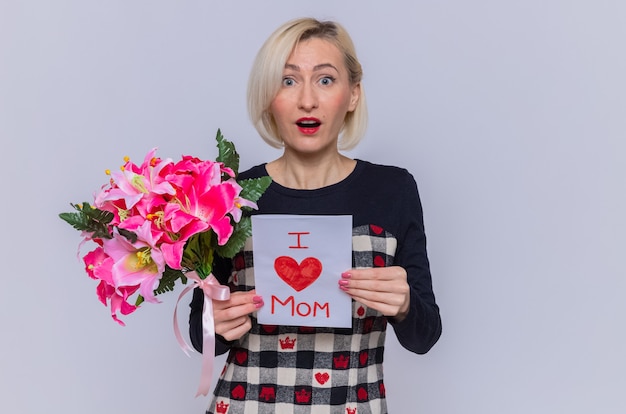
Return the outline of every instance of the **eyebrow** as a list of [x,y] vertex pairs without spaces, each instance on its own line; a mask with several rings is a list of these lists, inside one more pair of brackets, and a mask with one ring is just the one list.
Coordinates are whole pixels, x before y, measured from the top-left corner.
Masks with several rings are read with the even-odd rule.
[[[329,63],[324,63],[322,64],[317,65],[312,69],[315,71],[320,70],[326,68],[331,68],[338,72],[340,71],[333,65]],[[285,65],[285,69],[291,69],[296,71],[300,71],[300,67],[296,65],[287,63]]]

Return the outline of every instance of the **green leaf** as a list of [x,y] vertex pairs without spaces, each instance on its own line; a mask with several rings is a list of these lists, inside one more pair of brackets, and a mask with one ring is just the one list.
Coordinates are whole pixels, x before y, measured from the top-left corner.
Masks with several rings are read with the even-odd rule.
[[[187,285],[188,279],[181,270],[176,270],[166,266],[166,269],[162,277],[159,282],[159,286],[153,291],[155,295],[158,295],[169,291],[173,291],[175,287],[176,280],[180,279],[182,284]],[[135,306],[141,305],[145,300],[142,295],[138,295],[135,302]]]
[[131,231],[118,227],[117,228],[119,234],[123,236],[132,243],[136,243],[138,238],[137,234]]
[[272,181],[271,177],[267,176],[257,178],[249,179],[238,181],[238,183],[242,188],[240,195],[240,197],[250,201],[255,202],[259,199],[269,186]]
[[251,218],[247,216],[243,216],[239,222],[235,224],[233,233],[225,245],[216,247],[216,252],[220,257],[230,258],[234,257],[243,247],[247,238],[251,236],[252,234]]
[[184,278],[184,273],[180,270],[176,270],[166,266],[165,270],[159,282],[158,287],[154,290],[154,294],[157,295],[171,291],[175,290],[175,284],[178,279]]
[[142,295],[138,295],[138,296],[135,302],[135,306],[137,307],[141,305],[144,301],[144,297]]
[[202,279],[206,278],[211,273],[213,264],[214,252],[213,246],[217,245],[217,237],[214,232],[209,230],[205,232],[193,235],[186,243],[183,251],[182,264],[183,267],[191,270],[195,270]]
[[222,162],[226,167],[231,168],[234,172],[236,177],[238,173],[239,167],[239,155],[236,150],[234,144],[224,138],[220,130],[218,129],[216,137],[218,150],[219,154],[215,161]]
[[112,238],[108,224],[113,220],[114,216],[111,212],[101,210],[91,206],[87,201],[81,204],[69,204],[78,212],[74,213],[60,213],[59,217],[77,230],[92,233],[92,238]]

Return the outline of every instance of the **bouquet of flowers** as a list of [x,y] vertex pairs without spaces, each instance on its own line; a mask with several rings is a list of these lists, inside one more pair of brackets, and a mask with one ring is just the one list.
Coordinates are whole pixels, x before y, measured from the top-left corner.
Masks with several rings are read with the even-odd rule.
[[[120,171],[109,172],[110,181],[97,192],[93,203],[71,204],[77,212],[61,213],[60,217],[82,233],[85,242],[92,241],[97,247],[83,257],[88,276],[99,281],[97,295],[101,302],[110,308],[113,319],[124,326],[117,313],[127,315],[135,311],[142,302],[158,302],[156,295],[173,290],[177,281],[187,284],[187,272],[193,271],[204,281],[211,273],[215,256],[231,258],[241,249],[247,237],[251,236],[251,221],[247,211],[257,208],[256,203],[271,182],[270,177],[237,181],[239,157],[233,144],[225,139],[218,129],[216,138],[219,155],[215,161],[203,161],[195,157],[185,156],[178,162],[156,157],[156,148],[149,151],[141,165],[136,165],[126,157]],[[128,300],[136,294],[134,303]]]

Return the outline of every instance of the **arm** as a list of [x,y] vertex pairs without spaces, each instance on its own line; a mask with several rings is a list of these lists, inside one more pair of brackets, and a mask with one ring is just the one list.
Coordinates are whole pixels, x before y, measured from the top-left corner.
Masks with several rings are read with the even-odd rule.
[[412,176],[407,174],[405,209],[403,214],[407,219],[406,231],[398,245],[398,249],[395,259],[395,264],[404,268],[407,274],[407,280],[410,290],[410,299],[407,315],[403,318],[391,318],[390,321],[402,346],[411,351],[420,354],[428,352],[440,337],[442,328],[439,308],[435,301],[428,257],[426,247],[426,237],[424,229],[422,208],[416,184]]
[[420,354],[426,353],[437,341],[441,333],[441,322],[438,309],[431,289],[429,294],[422,296],[416,282],[416,278],[412,278],[410,273],[401,266],[360,269],[353,269],[343,274],[339,284],[341,289],[347,292],[354,300],[380,312],[387,317],[393,327],[402,346],[411,351]]
[[353,269],[343,274],[338,286],[355,300],[387,316],[400,342],[406,349],[419,354],[427,353],[437,341],[441,333],[441,320],[432,287],[422,216],[422,211],[415,181],[407,172],[404,180],[396,190],[401,196],[396,205],[402,206],[396,211],[388,212],[401,220],[396,237],[398,244],[392,265],[388,267],[375,267],[364,269]]

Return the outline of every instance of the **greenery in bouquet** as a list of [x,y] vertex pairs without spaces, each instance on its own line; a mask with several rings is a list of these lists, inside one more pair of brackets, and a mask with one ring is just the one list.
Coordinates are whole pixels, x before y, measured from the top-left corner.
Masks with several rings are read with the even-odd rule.
[[113,319],[123,326],[118,314],[127,315],[135,311],[142,302],[158,302],[157,295],[174,290],[177,281],[187,284],[186,272],[195,271],[202,280],[210,275],[216,256],[231,258],[240,250],[251,233],[250,211],[257,208],[256,203],[272,181],[269,176],[238,181],[239,156],[233,143],[226,140],[218,129],[216,140],[219,154],[215,161],[203,160],[190,156],[184,156],[179,161],[157,158],[155,149],[149,151],[141,165],[136,165],[126,157],[120,171],[109,172],[110,181],[96,193],[93,203],[71,204],[75,212],[61,213],[59,217],[83,233],[84,242],[95,242],[96,248],[84,255],[83,259],[88,276],[99,281],[97,292],[99,300],[110,308]]

